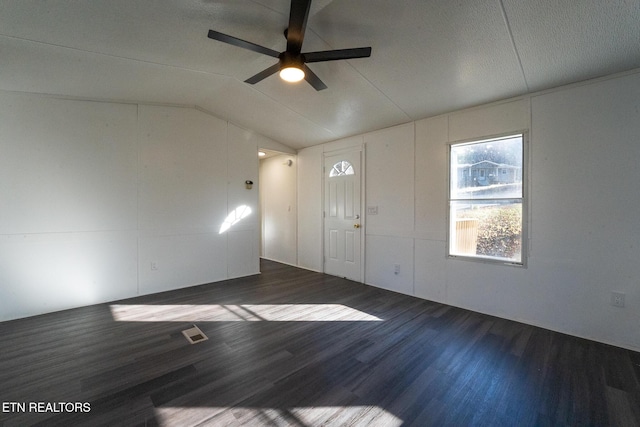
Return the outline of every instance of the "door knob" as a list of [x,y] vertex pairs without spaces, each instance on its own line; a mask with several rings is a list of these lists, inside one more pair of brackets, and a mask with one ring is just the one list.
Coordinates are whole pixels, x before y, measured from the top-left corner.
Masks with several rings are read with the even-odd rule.
[[359,229],[360,228],[360,224],[354,224],[354,228]]

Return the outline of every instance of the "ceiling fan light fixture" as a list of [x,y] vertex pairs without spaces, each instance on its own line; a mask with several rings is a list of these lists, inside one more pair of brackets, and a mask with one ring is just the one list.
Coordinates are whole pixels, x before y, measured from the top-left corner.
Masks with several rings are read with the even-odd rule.
[[302,69],[295,66],[288,66],[280,70],[280,77],[284,80],[292,83],[301,81],[305,77],[305,73]]
[[303,40],[312,0],[291,0],[289,19],[289,24],[284,33],[287,43],[286,50],[280,53],[272,49],[213,30],[209,30],[208,38],[232,45],[278,59],[278,63],[273,65],[246,79],[244,83],[255,84],[278,72],[283,80],[290,82],[298,82],[304,79],[318,92],[327,88],[323,81],[305,64],[309,63],[352,59],[369,57],[371,53],[371,47],[352,48],[302,53]]

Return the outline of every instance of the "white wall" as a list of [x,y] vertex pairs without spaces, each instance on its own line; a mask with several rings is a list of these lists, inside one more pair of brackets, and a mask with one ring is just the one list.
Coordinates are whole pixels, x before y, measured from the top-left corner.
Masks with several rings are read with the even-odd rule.
[[296,181],[298,165],[296,155],[279,155],[260,160],[260,188],[262,235],[262,257],[268,259],[293,265],[297,264],[297,188]]
[[322,242],[322,183],[323,146],[319,145],[299,151],[297,156],[298,164],[297,189],[298,214],[297,225],[297,257],[299,266],[311,270],[319,272],[323,271]]
[[[366,215],[366,209],[362,212],[366,216],[365,231],[365,282],[407,294],[413,294],[413,283],[414,173],[414,124],[411,123],[364,135],[366,155],[366,205],[377,207],[377,215]],[[400,274],[395,274],[394,269],[396,264],[400,266]]]
[[[227,232],[227,277],[239,277],[254,274],[260,271],[259,258],[259,242],[260,228],[259,221],[260,215],[258,201],[259,197],[257,144],[263,142],[266,138],[229,123],[228,128],[227,185],[227,215],[232,214],[236,210],[246,206],[250,209],[251,213],[233,226]],[[251,189],[246,188],[246,180],[254,183]]]
[[[369,284],[420,297],[520,321],[571,334],[638,350],[640,346],[640,228],[635,217],[640,208],[637,185],[640,181],[640,73],[630,73],[452,113],[362,135],[366,153],[366,204],[378,206],[379,215],[366,217],[366,250],[365,281]],[[446,258],[447,164],[447,143],[521,130],[529,131],[530,183],[529,257],[526,269]],[[322,246],[314,240],[299,239],[298,251],[308,259],[321,259]],[[298,152],[308,165],[321,162],[323,149],[314,147]],[[300,224],[322,228],[322,220],[312,212],[300,210]],[[615,308],[609,303],[612,290],[626,293],[626,308]],[[305,193],[298,203],[321,206],[321,193]],[[313,181],[317,172],[300,169],[299,181]],[[393,264],[401,264],[401,275],[393,275]],[[333,147],[346,142],[338,141],[327,145]]]
[[[243,182],[248,179],[257,181],[257,136],[195,109],[58,99],[45,96],[0,92],[0,315],[0,321],[214,281],[258,272],[257,188],[246,190]],[[219,234],[220,227],[229,212],[241,203],[250,206],[256,214],[246,218],[226,233]]]

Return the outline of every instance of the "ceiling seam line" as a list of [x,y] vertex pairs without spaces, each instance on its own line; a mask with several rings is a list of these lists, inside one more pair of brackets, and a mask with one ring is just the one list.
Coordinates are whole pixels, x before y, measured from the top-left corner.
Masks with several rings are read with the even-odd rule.
[[[274,98],[259,90],[257,88],[251,87],[250,89],[257,92],[271,101],[284,108],[295,115],[322,129],[323,130],[334,136],[336,136],[335,132],[318,123],[314,121],[302,114],[294,110],[283,104]],[[213,115],[218,117],[220,116],[196,104],[196,108]],[[228,118],[225,119],[232,122],[235,124],[236,123]],[[239,78],[235,80],[240,81]]]
[[143,60],[127,57],[77,48],[68,46],[45,42],[19,37],[11,36],[4,34],[0,34],[0,37],[33,43],[36,44],[70,50],[78,52],[118,59],[122,60],[163,67],[173,68],[179,70],[198,73],[208,75],[213,75],[222,77],[233,78],[235,77],[226,74],[218,73],[214,73],[206,71],[182,67],[175,65]]
[[511,41],[512,47],[517,59],[518,63],[527,92],[530,92],[530,88],[528,83],[524,69],[520,55],[516,45],[513,33],[506,11],[503,0],[498,0],[500,5],[501,12]]
[[[23,41],[46,46],[50,46],[74,51],[102,56],[140,63],[170,68],[207,75],[218,76],[220,77],[233,79],[237,81],[241,81],[238,78],[224,74],[218,73],[214,73],[171,65],[141,60],[109,54],[97,52],[61,45],[34,40],[2,34],[0,34],[1,37]],[[285,108],[289,111],[315,125],[334,136],[337,135],[333,131],[324,126],[293,110],[279,102],[275,99],[256,89],[253,89],[277,104]]]
[[[345,62],[372,87],[380,94],[384,97],[395,107],[403,114],[405,115],[408,120],[416,120],[414,118],[400,107],[379,88],[374,84],[366,77],[356,68],[351,64],[349,60],[343,62]],[[306,31],[309,31],[316,35],[319,39],[329,47],[329,49],[336,49],[308,26]]]
[[279,14],[279,15],[288,16],[287,12],[283,14],[282,12],[273,8],[269,7],[266,5],[262,3],[260,3],[254,0],[249,0],[249,1],[257,6],[261,7],[272,12]]
[[304,115],[294,110],[283,104],[274,98],[254,87],[251,87],[251,89],[259,93],[267,98],[272,101],[281,106],[290,112],[304,119],[328,132],[332,135],[337,135],[333,131],[318,123],[310,119]]

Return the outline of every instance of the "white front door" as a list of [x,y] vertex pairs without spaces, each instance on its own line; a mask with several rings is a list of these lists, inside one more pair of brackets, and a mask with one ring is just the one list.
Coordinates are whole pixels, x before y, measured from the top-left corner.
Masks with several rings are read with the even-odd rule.
[[361,164],[361,151],[352,151],[343,154],[326,156],[324,163],[324,181],[325,185],[324,200],[324,269],[325,273],[361,282],[361,214],[360,210]]

